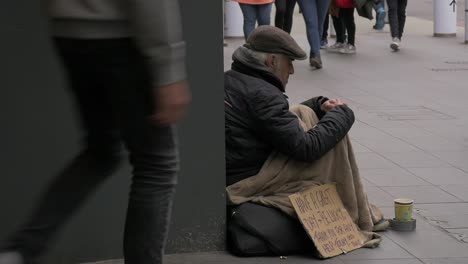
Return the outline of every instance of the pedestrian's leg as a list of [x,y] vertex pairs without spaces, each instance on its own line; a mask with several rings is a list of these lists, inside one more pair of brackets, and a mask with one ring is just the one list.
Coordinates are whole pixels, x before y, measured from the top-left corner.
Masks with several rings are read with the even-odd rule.
[[271,15],[272,4],[270,3],[271,4],[258,5],[257,8],[257,14],[258,24],[259,26],[264,25],[270,25]]
[[356,52],[355,43],[355,32],[356,30],[354,18],[354,8],[341,8],[340,11],[340,16],[343,21],[345,27],[348,35],[347,42],[347,44],[343,46],[344,47],[339,50],[340,53],[345,54],[353,54]]
[[398,10],[398,0],[387,0],[388,10],[388,15],[392,39],[395,38],[399,38],[400,32],[399,34],[399,29]]
[[347,41],[349,45],[355,46],[355,39],[356,27],[354,17],[354,8],[344,8],[340,9],[340,15],[342,18],[348,35]]
[[374,0],[374,4],[373,6],[376,12],[379,12],[377,11],[381,8],[384,8],[383,1],[385,0]]
[[310,46],[310,57],[319,56],[319,50],[320,36],[318,24],[317,19],[318,15],[317,13],[316,0],[298,0],[298,3],[302,11],[302,14],[305,21],[307,38]]
[[133,175],[124,234],[124,256],[126,264],[161,264],[167,235],[178,169],[178,155],[176,141],[176,136],[172,127],[163,127],[150,122],[148,118],[155,106],[153,102],[154,91],[144,55],[135,48],[125,54],[131,54],[127,60],[123,60],[117,65],[110,60],[109,64],[103,71],[110,67],[115,76],[110,84],[115,89],[114,106],[120,118],[120,125],[124,140],[130,154],[130,161],[133,168]]
[[279,28],[284,30],[285,23],[286,11],[287,0],[276,0],[275,3],[276,12],[275,15],[275,26]]
[[103,87],[100,80],[108,77],[97,72],[102,65],[101,52],[109,49],[108,45],[95,46],[93,41],[89,41],[66,39],[58,39],[56,43],[68,75],[71,87],[77,100],[86,137],[83,151],[53,180],[40,200],[38,205],[28,220],[6,243],[3,250],[12,250],[20,252],[27,259],[34,259],[41,256],[45,252],[54,236],[91,193],[116,169],[120,159],[120,148],[119,137],[116,132],[108,96],[108,93],[112,87]]
[[291,33],[293,22],[294,9],[296,5],[296,0],[286,0],[286,8],[285,19],[284,30],[289,33]]
[[384,28],[385,24],[385,16],[386,14],[385,9],[383,3],[384,0],[375,0],[374,3],[374,7],[376,14],[376,24],[374,25],[374,29],[381,30]]
[[336,35],[336,42],[341,44],[345,43],[345,27],[342,19],[338,16],[339,17],[332,16],[333,24],[335,29]]
[[125,227],[124,250],[126,264],[161,264],[167,237],[176,182],[176,174],[178,170],[178,158],[174,133],[171,127],[148,127],[140,133],[130,134],[127,141],[128,148],[131,154],[130,160],[134,170]]
[[389,16],[389,20],[391,32],[392,40],[390,46],[394,51],[398,51],[399,50],[400,42],[400,25],[399,16],[398,12],[399,0],[387,0]]
[[[320,47],[321,29],[319,29],[319,26],[317,10],[317,0],[298,0],[299,5],[302,11],[306,26],[306,31],[308,40],[310,47],[310,51],[309,62],[310,66],[316,69],[322,69],[323,65],[320,54]],[[324,27],[321,24],[320,27]]]
[[326,47],[328,43],[328,39],[329,21],[329,16],[328,13],[325,17],[325,20],[323,28],[323,32],[321,42],[321,48],[326,48]]
[[399,0],[398,7],[398,11],[399,29],[399,38],[401,41],[404,31],[404,29],[406,21],[406,16],[407,0]]
[[243,14],[244,21],[243,28],[245,40],[247,40],[251,32],[255,29],[257,18],[257,13],[256,8],[254,5],[246,4],[239,4],[242,12]]
[[337,53],[338,52],[344,47],[345,39],[345,28],[342,19],[339,17],[332,16],[331,15],[336,34],[336,43],[332,45],[327,48],[327,52]]
[[320,37],[322,37],[324,33],[324,28],[325,21],[328,16],[328,13],[330,5],[331,0],[316,0],[317,2],[317,18],[319,26],[319,31]]

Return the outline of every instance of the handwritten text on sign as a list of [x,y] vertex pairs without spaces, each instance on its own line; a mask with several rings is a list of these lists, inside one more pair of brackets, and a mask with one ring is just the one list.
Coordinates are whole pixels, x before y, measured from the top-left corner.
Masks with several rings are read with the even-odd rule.
[[294,194],[289,197],[303,225],[316,246],[321,255],[326,258],[336,256],[353,250],[362,247],[363,243],[362,236],[346,210],[336,190],[336,186],[331,184],[327,184],[311,188],[308,190]]

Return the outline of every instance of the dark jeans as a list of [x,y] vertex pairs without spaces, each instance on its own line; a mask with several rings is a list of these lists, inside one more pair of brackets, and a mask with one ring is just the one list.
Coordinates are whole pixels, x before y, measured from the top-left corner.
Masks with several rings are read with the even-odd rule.
[[250,34],[255,28],[257,21],[259,26],[264,25],[270,25],[270,19],[272,4],[255,5],[247,4],[243,4],[239,3],[240,7],[243,14],[244,22],[243,26],[244,36],[246,40]]
[[325,19],[324,23],[322,36],[321,41],[327,41],[328,36],[329,24],[329,19],[330,15],[327,14],[325,17]]
[[130,39],[93,40],[55,39],[55,43],[68,75],[68,79],[77,102],[85,134],[84,149],[53,181],[48,188],[26,224],[9,239],[4,249],[17,250],[28,258],[35,258],[43,254],[52,238],[72,215],[83,203],[90,194],[115,171],[120,162],[121,142],[128,148],[130,161],[133,167],[133,175],[124,234],[124,246],[125,264],[152,264],[161,263],[167,234],[178,169],[178,155],[175,135],[172,127],[159,127],[148,122],[147,117],[153,108],[152,102],[151,83],[145,59],[139,52]]
[[337,38],[337,42],[344,43],[345,37],[346,32],[347,34],[347,43],[353,45],[354,47],[355,43],[355,39],[356,27],[354,17],[354,8],[340,8],[339,14],[339,18],[335,18],[334,21],[334,25],[336,32]]
[[407,0],[387,0],[388,10],[388,15],[391,32],[392,38],[397,38],[401,39],[403,35],[405,23],[406,21],[406,14]]
[[296,0],[276,0],[275,3],[276,10],[275,19],[275,26],[289,33],[291,33],[292,26],[293,22],[293,17],[294,9],[296,4]]
[[297,0],[302,12],[306,25],[306,31],[309,44],[311,49],[310,52],[310,57],[320,56],[320,43],[323,32],[323,26],[325,18],[328,14],[330,0]]

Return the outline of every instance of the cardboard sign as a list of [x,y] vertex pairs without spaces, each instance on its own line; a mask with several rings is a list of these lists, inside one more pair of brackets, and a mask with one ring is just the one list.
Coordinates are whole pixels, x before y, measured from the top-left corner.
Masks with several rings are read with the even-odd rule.
[[300,220],[323,258],[333,257],[360,248],[364,244],[363,237],[347,212],[337,192],[335,185],[327,184],[311,188],[308,190],[294,194],[289,197],[297,213]]

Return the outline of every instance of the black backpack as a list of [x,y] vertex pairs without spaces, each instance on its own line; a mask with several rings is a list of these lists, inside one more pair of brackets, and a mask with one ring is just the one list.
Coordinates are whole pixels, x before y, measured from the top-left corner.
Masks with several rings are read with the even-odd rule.
[[239,256],[281,256],[295,254],[312,254],[317,256],[317,252],[316,248],[298,219],[293,218],[277,209],[248,202],[237,206],[228,208],[227,234],[228,242],[227,248],[233,254]]

